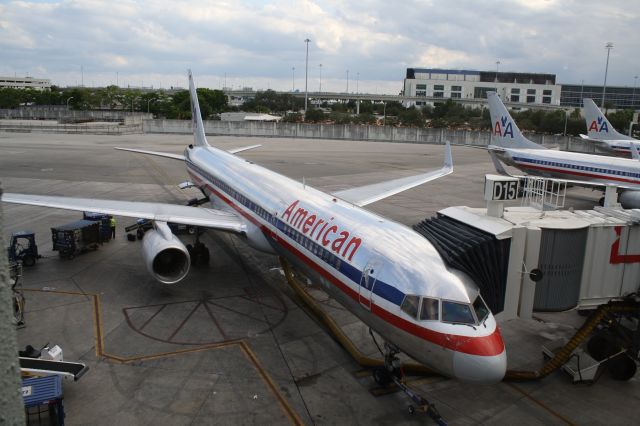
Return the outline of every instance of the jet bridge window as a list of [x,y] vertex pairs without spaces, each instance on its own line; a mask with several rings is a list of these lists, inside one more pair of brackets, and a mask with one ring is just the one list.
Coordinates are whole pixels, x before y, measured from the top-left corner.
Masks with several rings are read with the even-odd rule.
[[420,299],[420,297],[416,295],[406,295],[401,305],[401,310],[403,311],[413,318],[417,318],[418,314],[418,310]]
[[461,303],[448,301],[442,301],[442,321],[452,323],[471,324],[475,324],[475,320],[471,311],[471,307],[469,305]]
[[422,299],[422,303],[420,313],[420,320],[433,320],[437,321],[439,318],[439,299],[428,298],[426,297]]

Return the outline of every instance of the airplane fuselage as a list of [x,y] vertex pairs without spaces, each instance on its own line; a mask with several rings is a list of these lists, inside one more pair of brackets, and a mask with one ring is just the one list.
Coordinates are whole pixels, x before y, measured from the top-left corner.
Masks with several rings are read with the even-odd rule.
[[629,189],[640,189],[640,163],[636,160],[561,151],[542,149],[529,149],[501,148],[496,154],[506,163],[532,175],[562,179],[590,181],[605,184],[621,185]]
[[[480,320],[473,306],[479,295],[477,287],[464,273],[448,268],[430,242],[409,228],[252,163],[214,148],[195,146],[185,150],[187,169],[193,181],[209,195],[214,207],[232,210],[246,221],[248,242],[256,248],[281,255],[320,283],[327,292],[388,341],[417,360],[449,376],[475,382],[494,382],[501,379],[506,369],[506,352],[495,318],[490,313]],[[423,319],[405,303],[415,300],[434,301],[439,307],[439,316],[434,319]],[[473,317],[465,324],[450,322],[452,307],[471,310]]]

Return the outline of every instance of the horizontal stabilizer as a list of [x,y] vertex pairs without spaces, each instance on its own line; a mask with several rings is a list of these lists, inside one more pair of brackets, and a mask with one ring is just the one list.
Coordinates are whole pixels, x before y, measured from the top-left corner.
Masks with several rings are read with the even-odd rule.
[[337,197],[361,207],[383,199],[415,187],[447,175],[453,172],[453,165],[450,145],[447,141],[445,148],[445,155],[443,167],[438,170],[422,174],[396,179],[374,184],[349,189],[332,193]]
[[146,150],[136,149],[125,148],[115,147],[116,150],[127,151],[131,152],[157,156],[178,160],[185,161],[185,157],[180,154],[175,154],[159,152]]
[[243,147],[235,148],[227,150],[228,153],[234,154],[245,151],[257,148],[263,146],[260,144],[255,144],[257,145],[252,145]]

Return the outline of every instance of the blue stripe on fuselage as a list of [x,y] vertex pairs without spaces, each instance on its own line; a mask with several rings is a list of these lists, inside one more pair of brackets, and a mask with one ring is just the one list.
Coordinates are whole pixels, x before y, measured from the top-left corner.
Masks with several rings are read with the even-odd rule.
[[[205,178],[238,203],[244,206],[270,225],[274,226],[285,235],[302,246],[321,262],[342,274],[355,284],[361,286],[361,279],[363,272],[321,245],[316,242],[285,222],[274,216],[244,195],[239,193],[225,182],[211,175],[195,164],[191,160],[186,159],[187,166]],[[374,294],[399,307],[404,299],[405,294],[395,287],[380,280],[376,280],[373,290]]]

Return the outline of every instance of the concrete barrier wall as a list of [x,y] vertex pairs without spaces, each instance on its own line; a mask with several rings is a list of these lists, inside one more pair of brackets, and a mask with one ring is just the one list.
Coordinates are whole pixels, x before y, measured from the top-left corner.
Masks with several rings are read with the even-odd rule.
[[74,120],[86,120],[124,122],[124,124],[141,124],[144,119],[153,119],[153,114],[147,113],[123,111],[107,111],[97,110],[81,111],[69,110],[64,106],[51,106],[49,107],[28,107],[13,109],[0,109],[0,119],[7,119],[44,120],[55,120],[63,122],[68,122]]
[[[290,123],[223,121],[204,121],[205,133],[209,135],[226,136],[329,139],[410,143],[443,144],[447,140],[455,144],[486,146],[490,143],[491,137],[490,132],[485,131],[452,130],[446,129],[424,128],[409,128],[385,126],[345,125]],[[527,138],[541,145],[579,152],[599,153],[595,144],[583,142],[580,138],[557,135],[526,134]],[[156,119],[158,120],[143,120],[143,133],[166,133],[185,134],[192,133],[191,122],[186,120],[176,120]]]
[[112,135],[135,134],[143,133],[141,124],[133,125],[103,124],[49,124],[52,122],[40,122],[34,119],[34,122],[26,124],[18,123],[12,123],[8,124],[0,122],[0,131],[7,132],[32,133],[54,133],[77,134],[97,134]]

